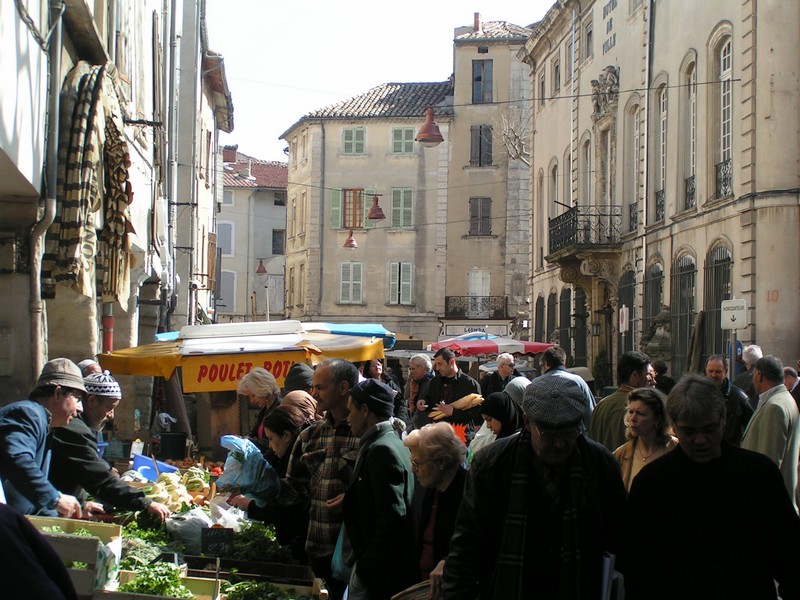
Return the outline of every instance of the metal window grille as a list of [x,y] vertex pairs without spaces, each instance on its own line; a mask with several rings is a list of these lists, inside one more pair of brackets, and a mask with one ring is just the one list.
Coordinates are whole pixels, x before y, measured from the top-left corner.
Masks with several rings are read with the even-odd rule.
[[561,290],[559,306],[559,344],[564,350],[567,356],[567,365],[571,364],[572,348],[571,332],[570,332],[572,308],[572,291],[569,287]]
[[588,366],[588,345],[587,341],[589,332],[589,318],[583,315],[587,315],[586,302],[586,294],[582,287],[576,287],[574,297],[575,314],[576,314],[574,343],[575,351],[575,358],[574,362],[575,366]]
[[547,326],[546,331],[546,340],[548,342],[556,328],[556,313],[557,297],[555,291],[548,295],[547,308],[547,318],[546,322]]
[[535,305],[534,328],[534,340],[540,342],[546,342],[544,326],[545,308],[544,297],[538,297]]
[[655,209],[655,222],[660,222],[664,220],[665,214],[665,190],[661,189],[656,192],[655,198],[656,202]]
[[707,254],[704,272],[704,348],[707,356],[713,354],[727,354],[730,337],[730,331],[721,329],[721,301],[731,299],[731,288],[732,260],[730,251],[725,246],[716,246]]
[[690,209],[695,207],[696,203],[696,180],[694,175],[693,175],[685,179],[685,209]]
[[684,372],[691,342],[691,336],[695,318],[695,306],[696,278],[697,270],[694,258],[688,255],[683,255],[673,262],[671,277],[671,316],[672,358],[671,371],[674,377],[678,377]]
[[628,326],[628,330],[624,337],[618,331],[618,342],[619,354],[633,350],[633,344],[634,330],[633,323],[634,319],[635,275],[635,271],[628,271],[622,275],[620,281],[618,291],[618,310],[624,304],[628,309],[629,319]]
[[642,326],[643,332],[649,333],[655,318],[661,310],[663,303],[663,294],[664,278],[663,269],[660,264],[653,264],[646,271],[643,284],[644,284],[643,321]]

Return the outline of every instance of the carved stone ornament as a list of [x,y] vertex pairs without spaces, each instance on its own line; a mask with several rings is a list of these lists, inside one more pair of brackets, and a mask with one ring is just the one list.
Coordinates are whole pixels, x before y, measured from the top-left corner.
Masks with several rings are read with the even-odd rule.
[[616,109],[618,103],[619,89],[619,68],[613,65],[606,66],[596,80],[591,80],[592,90],[592,108],[593,106],[592,120],[596,121],[602,118]]

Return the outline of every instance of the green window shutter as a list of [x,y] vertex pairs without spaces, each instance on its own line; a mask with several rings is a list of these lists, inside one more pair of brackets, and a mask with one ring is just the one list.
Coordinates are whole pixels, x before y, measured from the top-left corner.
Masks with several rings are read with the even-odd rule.
[[404,130],[399,128],[394,128],[392,131],[392,140],[393,154],[402,153],[404,150]]
[[399,300],[401,304],[412,304],[412,280],[413,282],[412,272],[413,264],[408,262],[399,263],[400,269],[400,289]]
[[364,203],[363,218],[362,216],[363,221],[362,225],[364,229],[371,229],[375,227],[377,223],[376,221],[373,221],[366,218],[369,211],[372,205],[372,200],[376,193],[375,189],[365,189],[363,193]]
[[334,229],[342,229],[342,191],[339,189],[334,189],[330,191],[330,226]]
[[389,300],[389,304],[397,304],[399,301],[399,295],[400,277],[399,272],[401,263],[392,262],[390,265]]
[[365,128],[358,128],[353,130],[354,135],[353,152],[355,154],[363,154],[365,151]]
[[354,129],[345,129],[343,133],[343,154],[350,154],[354,153]]
[[413,191],[411,188],[403,190],[403,200],[402,221],[401,225],[404,227],[411,227],[413,224]]
[[403,131],[405,132],[405,137],[404,152],[409,153],[413,153],[414,145],[414,128],[407,128]]
[[351,263],[351,296],[350,301],[353,303],[362,303],[362,263]]
[[351,295],[351,263],[342,263],[340,266],[340,296],[339,301],[342,303],[349,303]]
[[402,190],[397,188],[393,188],[392,192],[391,209],[390,226],[394,228],[401,227],[402,225]]

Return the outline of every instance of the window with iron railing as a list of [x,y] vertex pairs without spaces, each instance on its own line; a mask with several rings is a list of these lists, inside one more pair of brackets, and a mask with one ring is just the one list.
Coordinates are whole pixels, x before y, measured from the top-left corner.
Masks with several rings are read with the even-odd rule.
[[684,208],[689,209],[694,208],[696,204],[696,183],[695,176],[693,175],[685,179],[685,185]]
[[665,190],[661,189],[656,192],[655,199],[656,200],[655,207],[655,221],[660,222],[664,220],[665,214]]

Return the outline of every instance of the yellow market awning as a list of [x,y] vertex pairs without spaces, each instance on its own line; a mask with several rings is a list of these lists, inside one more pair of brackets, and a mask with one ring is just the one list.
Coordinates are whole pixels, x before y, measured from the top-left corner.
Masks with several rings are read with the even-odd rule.
[[[315,332],[281,333],[277,334],[261,333],[253,335],[219,336],[215,335],[160,342],[116,351],[98,356],[101,366],[113,374],[170,377],[179,366],[182,371],[183,391],[188,392],[234,391],[240,378],[253,368],[262,367],[271,372],[281,386],[290,366],[295,362],[317,364],[328,358],[342,358],[355,362],[384,357],[383,339]],[[211,328],[207,333],[215,333]]]

